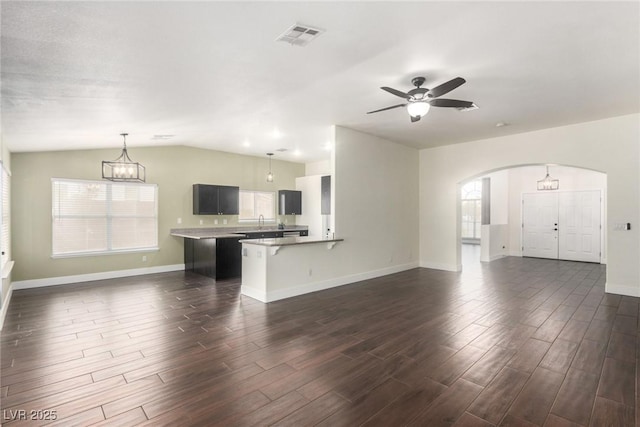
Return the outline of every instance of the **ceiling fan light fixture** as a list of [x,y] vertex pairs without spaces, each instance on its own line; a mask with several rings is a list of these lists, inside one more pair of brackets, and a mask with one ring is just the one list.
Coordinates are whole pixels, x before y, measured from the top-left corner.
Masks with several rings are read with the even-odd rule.
[[415,102],[410,102],[407,106],[407,110],[409,114],[413,117],[421,117],[425,116],[428,112],[430,108],[430,103],[421,101],[417,101]]

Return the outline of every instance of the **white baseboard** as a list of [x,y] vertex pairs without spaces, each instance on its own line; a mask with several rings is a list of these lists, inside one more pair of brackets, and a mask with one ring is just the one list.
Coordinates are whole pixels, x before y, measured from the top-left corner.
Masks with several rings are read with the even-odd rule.
[[14,290],[26,289],[67,284],[109,279],[150,274],[167,272],[184,270],[185,264],[176,264],[174,265],[169,265],[132,269],[83,274],[77,275],[53,277],[49,278],[27,280],[12,282],[12,286]]
[[462,272],[462,264],[446,264],[436,263],[421,261],[419,267],[440,270],[455,272]]
[[11,284],[8,289],[8,291],[6,297],[2,302],[2,306],[0,309],[0,330],[2,330],[5,318],[5,317],[7,313],[13,290],[13,285]]
[[308,283],[303,285],[285,289],[268,292],[266,294],[254,288],[242,286],[241,293],[259,301],[267,303],[332,288],[379,277],[404,271],[415,268],[419,266],[417,262],[413,262],[405,264],[398,265],[382,269],[338,277],[326,280]]
[[628,296],[635,297],[640,297],[640,287],[614,284],[607,282],[605,285],[605,292],[615,294]]

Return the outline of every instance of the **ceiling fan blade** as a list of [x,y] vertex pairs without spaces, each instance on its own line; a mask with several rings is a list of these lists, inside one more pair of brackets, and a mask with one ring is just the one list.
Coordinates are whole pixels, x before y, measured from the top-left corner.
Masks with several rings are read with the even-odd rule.
[[444,107],[465,108],[469,108],[473,106],[473,102],[467,101],[458,100],[450,99],[434,99],[429,101],[430,105],[436,107]]
[[410,116],[411,122],[413,123],[419,121],[421,118],[421,116]]
[[466,82],[466,80],[460,77],[457,77],[432,89],[428,93],[428,97],[435,98],[443,95],[449,92],[458,87]]
[[408,104],[400,104],[396,105],[380,109],[372,111],[365,113],[368,114],[375,113],[392,109],[405,106]]
[[388,87],[381,87],[381,89],[386,91],[394,95],[407,99],[411,99],[411,95],[408,94],[398,90]]

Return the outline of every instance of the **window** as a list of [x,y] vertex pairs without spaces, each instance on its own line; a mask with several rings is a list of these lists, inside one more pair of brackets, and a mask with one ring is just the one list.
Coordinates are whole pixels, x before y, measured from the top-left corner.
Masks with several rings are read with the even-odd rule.
[[461,213],[462,217],[461,230],[461,237],[464,239],[480,239],[481,235],[482,191],[482,180],[476,180],[468,183],[463,186],[461,192]]
[[275,211],[275,204],[276,198],[274,192],[252,191],[240,190],[239,211],[239,221],[258,221],[260,215],[263,215],[265,222],[276,222]]
[[53,178],[52,183],[52,250],[53,256],[83,255],[157,249],[158,241],[157,186],[152,184],[127,183],[57,179]]

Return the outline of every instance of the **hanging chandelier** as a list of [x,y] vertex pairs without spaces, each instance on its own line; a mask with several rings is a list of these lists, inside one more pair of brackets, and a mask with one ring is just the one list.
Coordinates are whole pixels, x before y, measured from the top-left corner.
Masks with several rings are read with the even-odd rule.
[[122,133],[123,139],[123,147],[121,155],[116,159],[112,161],[102,161],[102,178],[113,181],[138,182],[145,182],[146,178],[145,167],[139,163],[132,161],[128,154],[126,144],[126,139],[127,133]]
[[559,180],[557,179],[552,179],[549,174],[549,168],[550,167],[546,166],[546,175],[544,179],[537,181],[537,190],[557,190],[559,187]]

